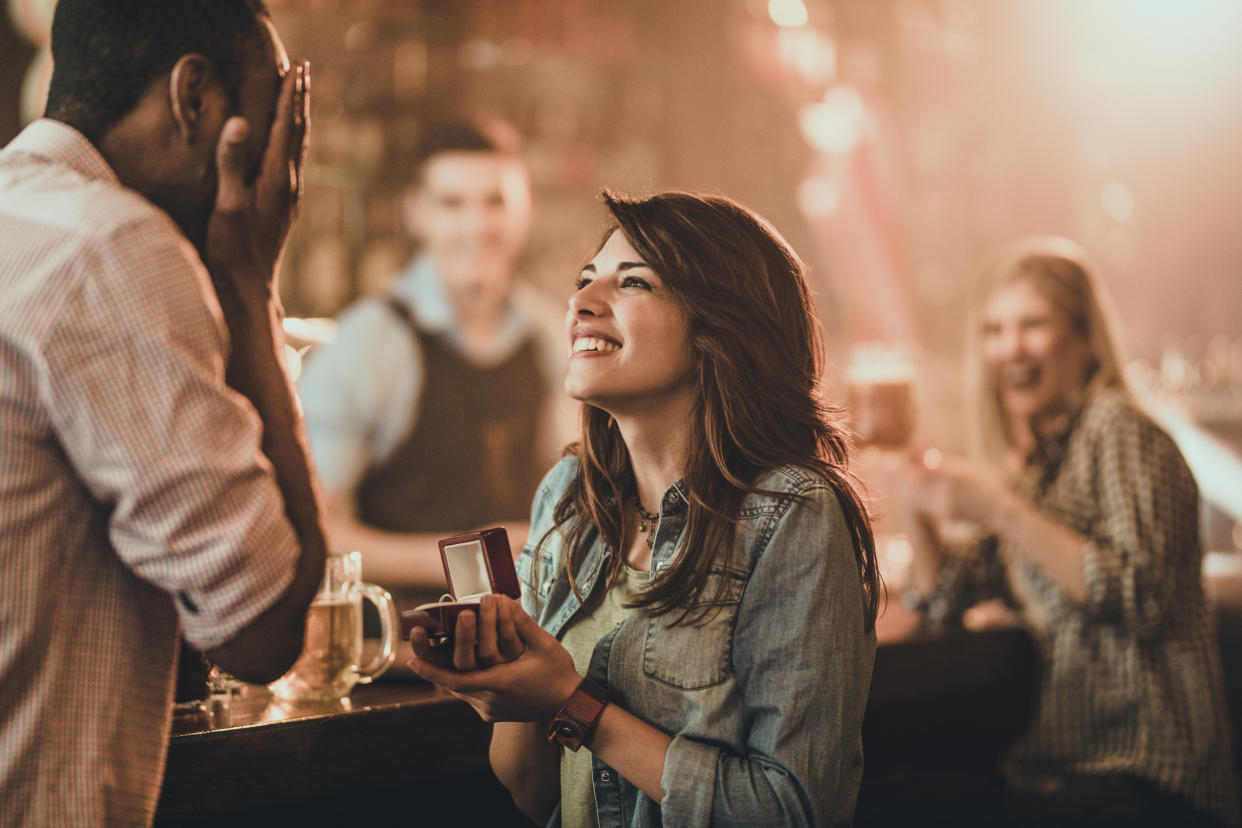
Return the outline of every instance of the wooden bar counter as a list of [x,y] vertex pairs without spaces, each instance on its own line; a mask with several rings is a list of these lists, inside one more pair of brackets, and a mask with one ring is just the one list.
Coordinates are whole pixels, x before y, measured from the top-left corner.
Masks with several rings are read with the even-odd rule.
[[406,673],[406,677],[357,687],[342,704],[286,705],[273,699],[263,687],[248,687],[229,703],[227,715],[176,714],[156,823],[162,826],[282,825],[319,826],[362,825],[530,825],[512,806],[507,793],[493,777],[486,758],[491,726],[482,722],[470,707]]
[[[250,688],[231,702],[228,717],[176,716],[156,825],[457,825],[527,826],[487,767],[489,729],[468,706],[415,679],[405,668],[394,668],[395,675],[355,689],[346,703],[288,708],[274,702],[263,688]],[[1035,685],[1035,656],[1028,637],[1015,629],[923,636],[890,627],[882,627],[864,733],[868,775],[927,762],[971,767],[994,759],[1026,720]]]

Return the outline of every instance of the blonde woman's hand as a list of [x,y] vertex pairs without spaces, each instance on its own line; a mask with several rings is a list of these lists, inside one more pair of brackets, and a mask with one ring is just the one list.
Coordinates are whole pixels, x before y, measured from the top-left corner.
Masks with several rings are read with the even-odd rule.
[[962,616],[962,624],[967,630],[976,631],[1016,626],[1021,623],[1021,615],[998,599],[990,599],[966,608]]
[[999,513],[1011,495],[1004,485],[984,469],[963,459],[943,454],[935,448],[927,450],[918,458],[906,466],[904,495],[913,510],[927,517],[943,521],[969,521],[995,529]]

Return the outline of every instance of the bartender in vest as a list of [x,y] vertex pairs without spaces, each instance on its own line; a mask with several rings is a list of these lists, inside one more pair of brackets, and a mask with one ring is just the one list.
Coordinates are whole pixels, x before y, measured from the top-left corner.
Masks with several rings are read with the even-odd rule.
[[325,495],[327,533],[333,548],[363,550],[367,579],[392,589],[400,607],[437,598],[446,588],[437,539],[494,524],[508,528],[515,555],[525,538],[534,486],[559,454],[572,427],[572,414],[549,397],[559,386],[565,354],[558,306],[540,301],[532,287],[513,278],[530,226],[531,194],[515,131],[505,123],[470,119],[427,128],[419,145],[414,181],[403,202],[406,227],[421,247],[418,254],[382,295],[363,298],[342,312],[335,340],[310,354],[299,384],[313,454]]

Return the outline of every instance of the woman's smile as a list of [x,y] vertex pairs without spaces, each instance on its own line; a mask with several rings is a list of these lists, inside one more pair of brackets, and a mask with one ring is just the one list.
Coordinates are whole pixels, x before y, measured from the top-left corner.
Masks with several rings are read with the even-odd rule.
[[1086,367],[1089,354],[1085,339],[1073,327],[1067,315],[1039,291],[1030,280],[1022,279],[999,289],[990,297],[985,309],[982,341],[984,361],[1009,415],[1027,419],[1052,414],[1065,408],[1081,391],[1086,381]]
[[575,331],[572,335],[571,356],[581,355],[600,355],[614,352],[620,350],[621,345],[604,337],[585,332]]
[[616,413],[641,399],[649,408],[656,397],[687,399],[694,370],[688,318],[661,278],[637,252],[622,233],[615,231],[579,275],[567,309],[566,326],[570,359],[565,381],[566,392],[572,397]]

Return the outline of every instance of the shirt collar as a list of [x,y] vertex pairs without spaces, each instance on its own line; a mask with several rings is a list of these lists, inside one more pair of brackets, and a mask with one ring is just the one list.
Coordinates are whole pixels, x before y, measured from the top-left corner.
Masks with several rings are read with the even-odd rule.
[[1039,441],[1040,449],[1062,454],[1075,428],[1085,406],[1087,396],[1084,394],[1077,397],[1070,406],[1049,424],[1046,432]]
[[[393,296],[405,303],[411,310],[420,329],[429,333],[444,334],[457,346],[461,346],[462,337],[452,303],[431,259],[425,255],[418,255],[397,278],[390,289]],[[500,361],[514,353],[534,328],[534,320],[511,300],[501,321],[501,329],[489,352],[481,355],[485,362]]]
[[683,478],[679,478],[666,490],[662,498],[660,508],[661,513],[669,514],[683,511],[688,503],[688,491]]
[[1037,443],[1034,451],[1027,460],[1018,478],[1018,490],[1033,496],[1051,483],[1068,452],[1071,439],[1080,420],[1089,396],[1084,394],[1071,408],[1059,417]]
[[30,123],[4,150],[4,154],[19,153],[46,159],[51,162],[65,165],[86,178],[120,184],[119,179],[95,146],[82,133],[65,123],[51,119],[43,118]]
[[395,281],[391,289],[393,295],[404,302],[412,311],[421,328],[430,332],[443,332],[455,328],[455,315],[447,293],[440,281],[430,260],[425,256],[418,256],[411,262]]

